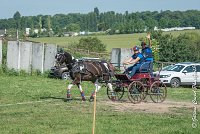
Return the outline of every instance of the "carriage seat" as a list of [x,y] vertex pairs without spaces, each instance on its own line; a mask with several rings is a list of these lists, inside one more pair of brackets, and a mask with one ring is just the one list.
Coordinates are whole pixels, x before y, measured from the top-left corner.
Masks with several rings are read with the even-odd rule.
[[141,65],[139,70],[136,71],[136,73],[149,73],[150,72],[150,68],[151,62],[143,62],[145,63],[141,63],[143,64]]

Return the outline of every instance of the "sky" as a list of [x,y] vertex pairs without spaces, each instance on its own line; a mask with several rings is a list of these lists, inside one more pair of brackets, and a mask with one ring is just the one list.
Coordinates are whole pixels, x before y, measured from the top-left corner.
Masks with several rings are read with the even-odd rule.
[[45,15],[65,14],[72,13],[87,13],[93,11],[95,7],[99,7],[98,8],[100,12],[114,11],[118,13],[123,13],[126,11],[130,12],[155,11],[168,10],[175,11],[180,10],[178,11],[192,10],[190,9],[196,10],[200,10],[200,0],[0,0],[0,19],[3,19],[12,18],[15,12],[18,11],[20,12],[21,16],[36,16],[40,14]]

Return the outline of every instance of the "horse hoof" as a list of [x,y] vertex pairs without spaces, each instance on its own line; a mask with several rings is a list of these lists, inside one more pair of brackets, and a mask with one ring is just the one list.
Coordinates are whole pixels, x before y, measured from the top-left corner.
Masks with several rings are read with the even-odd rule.
[[94,97],[92,95],[89,100],[91,102],[95,101],[94,100]]
[[85,102],[87,100],[84,98],[82,98],[82,102]]
[[93,99],[89,99],[89,102],[93,102],[95,100]]
[[89,101],[92,102],[94,101],[94,98],[92,97],[90,97]]
[[111,101],[116,101],[116,97],[114,96],[112,96],[111,99]]

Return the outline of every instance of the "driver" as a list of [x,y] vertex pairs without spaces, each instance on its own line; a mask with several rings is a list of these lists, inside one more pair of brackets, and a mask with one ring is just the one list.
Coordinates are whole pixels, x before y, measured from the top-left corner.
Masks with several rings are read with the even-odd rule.
[[131,71],[130,75],[129,73],[128,76],[130,78],[135,74],[138,69],[139,71],[141,64],[142,66],[142,62],[144,62],[144,57],[139,51],[139,47],[135,46],[133,48],[134,54],[128,59],[123,62],[123,64],[130,65],[128,64],[133,64],[135,65],[129,67],[129,69],[128,67],[126,71],[130,72]]
[[151,47],[150,33],[148,33],[146,37],[147,37],[149,43],[148,46],[145,42],[141,42],[142,49],[142,53],[145,58],[145,62],[149,62],[149,69],[152,76],[153,72],[153,55]]

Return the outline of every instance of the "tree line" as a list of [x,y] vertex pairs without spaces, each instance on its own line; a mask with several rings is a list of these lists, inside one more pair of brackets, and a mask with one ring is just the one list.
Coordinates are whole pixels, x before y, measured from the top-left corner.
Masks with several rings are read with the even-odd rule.
[[200,34],[196,33],[196,32],[180,34],[179,36],[175,37],[170,34],[164,34],[160,31],[152,32],[153,46],[152,45],[155,61],[170,62],[185,62],[189,61],[194,62],[200,62]]
[[122,34],[126,33],[138,33],[153,30],[156,25],[159,28],[183,27],[191,26],[197,28],[195,29],[200,29],[200,11],[196,10],[178,11],[159,11],[161,12],[156,11],[150,12],[151,11],[138,12],[134,12],[130,13],[127,11],[124,13],[117,13],[113,11],[104,12],[100,12],[97,6],[93,11],[86,14],[76,13],[63,14],[47,15],[27,16],[23,16],[17,11],[13,16],[13,18],[5,19],[0,19],[0,29],[17,29],[25,32],[25,28],[38,29],[40,34],[42,29],[46,29],[48,33],[49,31],[53,31],[53,34],[57,35],[64,32],[68,32],[91,31],[89,32],[105,31],[107,30],[109,34],[114,34],[118,33]]

